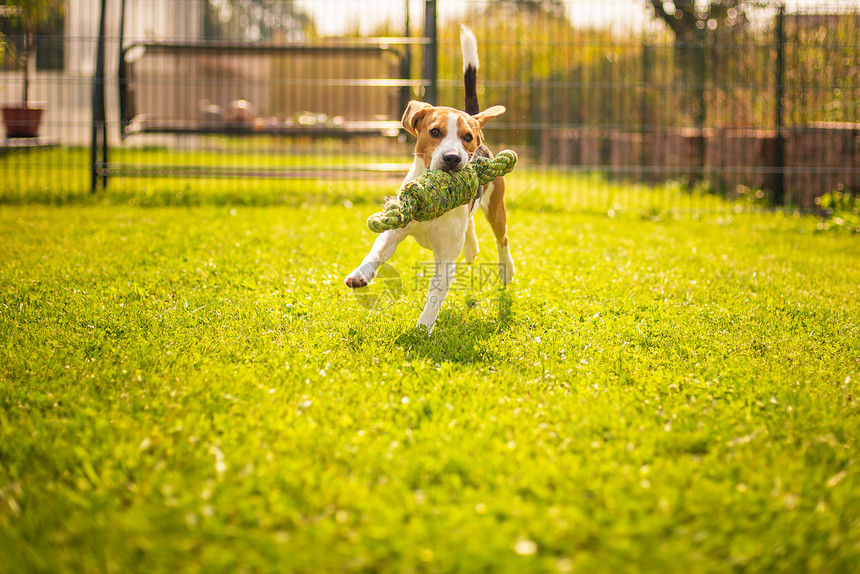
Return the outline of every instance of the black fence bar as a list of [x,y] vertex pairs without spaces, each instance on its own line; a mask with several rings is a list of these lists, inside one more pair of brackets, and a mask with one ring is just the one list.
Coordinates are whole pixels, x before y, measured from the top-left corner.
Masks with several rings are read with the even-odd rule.
[[102,165],[108,163],[107,126],[105,98],[105,36],[107,4],[107,0],[101,0],[101,8],[99,22],[99,34],[97,43],[96,66],[94,74],[92,100],[92,131],[91,154],[91,192],[96,193],[100,180],[103,186],[107,186],[107,177],[101,174]]
[[436,0],[425,0],[425,30],[424,35],[429,41],[424,50],[424,78],[427,82],[424,97],[424,101],[436,105],[438,101],[438,48],[437,17]]
[[777,170],[773,180],[773,202],[778,205],[785,205],[788,198],[785,192],[785,140],[783,131],[784,121],[785,65],[786,40],[785,35],[785,4],[779,6],[776,18],[776,57],[774,122],[776,133],[774,156],[774,166]]

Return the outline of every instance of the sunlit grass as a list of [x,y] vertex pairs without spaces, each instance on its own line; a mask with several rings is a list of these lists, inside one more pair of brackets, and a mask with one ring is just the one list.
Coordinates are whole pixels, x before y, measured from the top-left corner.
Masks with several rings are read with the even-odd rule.
[[[109,178],[108,187],[91,194],[90,155],[86,149],[52,149],[0,156],[4,177],[0,183],[0,204],[107,205],[129,205],[145,207],[213,205],[299,206],[306,203],[337,205],[379,204],[384,197],[395,193],[406,170],[356,179],[353,174],[338,172],[345,167],[378,164],[404,164],[403,156],[330,153],[275,153],[268,147],[266,153],[201,151],[169,151],[163,148],[119,148],[111,152],[110,161],[115,165],[134,169],[143,168],[142,177],[117,176]],[[536,211],[592,212],[620,216],[624,214],[656,220],[672,217],[720,213],[731,214],[758,210],[765,205],[753,194],[725,197],[707,192],[707,184],[691,187],[678,180],[649,185],[608,177],[604,174],[535,165],[523,156],[514,173],[508,176],[507,203],[517,208]],[[214,178],[159,176],[156,168],[169,171],[171,166],[179,169],[200,168],[239,168],[253,170],[296,170],[304,173],[301,178]]]
[[[363,223],[387,188],[349,183],[343,198],[328,188],[277,203],[275,186],[297,182],[266,182],[250,206],[205,194],[232,184],[215,180],[191,192],[158,181],[150,201],[142,190],[117,191],[62,207],[29,203],[0,206],[0,509],[0,569],[11,572],[146,571],[397,572],[850,571],[860,558],[857,391],[860,368],[860,250],[855,236],[815,232],[816,220],[779,214],[703,213],[695,219],[647,209],[653,199],[616,212],[611,199],[590,211],[568,207],[562,184],[544,185],[540,177],[532,190],[511,202],[510,237],[519,276],[503,291],[490,274],[456,283],[431,339],[413,329],[424,300],[426,251],[405,242],[392,262],[406,290],[393,306],[368,312],[341,283],[374,239]],[[479,271],[494,264],[491,235],[479,217]],[[528,188],[530,173],[523,169],[511,182],[512,195]],[[197,193],[186,208],[181,203],[170,194]]]

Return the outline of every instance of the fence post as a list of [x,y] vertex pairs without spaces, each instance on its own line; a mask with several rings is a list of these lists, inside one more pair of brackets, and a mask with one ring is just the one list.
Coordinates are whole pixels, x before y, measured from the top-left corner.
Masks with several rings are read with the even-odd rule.
[[424,76],[428,83],[426,88],[424,100],[429,103],[435,105],[437,104],[438,90],[438,62],[437,58],[438,50],[438,43],[436,19],[436,0],[425,0],[425,31],[424,35],[429,40],[424,49]]
[[648,163],[648,152],[651,148],[648,127],[649,123],[648,110],[648,94],[650,79],[649,71],[651,66],[650,49],[647,39],[643,38],[641,58],[641,74],[640,81],[641,83],[639,108],[639,133],[641,140],[638,162],[638,172],[637,177],[639,181],[647,181],[647,171],[645,167]]
[[784,27],[785,13],[785,5],[781,4],[778,9],[776,19],[777,52],[776,58],[775,122],[776,135],[775,142],[774,159],[773,198],[774,204],[784,205],[787,199],[785,192],[785,141],[783,133],[784,123],[784,115],[783,102],[785,88],[784,84],[785,66],[785,31]]
[[399,112],[402,113],[405,109],[411,97],[411,46],[408,41],[410,37],[410,27],[409,0],[405,0],[405,13],[404,36],[407,41],[403,47],[403,51],[400,62],[400,76],[404,83],[400,89],[400,107]]
[[[99,34],[97,46],[96,65],[93,82],[92,109],[91,173],[91,192],[96,193],[100,178],[105,189],[107,185],[107,176],[101,173],[101,168],[107,161],[107,140],[105,94],[104,88],[105,80],[105,33],[107,0],[101,0],[101,10],[99,26]],[[98,157],[100,149],[102,153],[102,160]]]
[[707,71],[706,64],[707,36],[703,28],[696,27],[695,50],[695,65],[696,74],[694,90],[697,107],[695,121],[698,135],[695,140],[696,150],[695,148],[697,167],[696,165],[693,178],[697,184],[705,179],[706,147],[705,124],[707,119],[706,84]]
[[600,139],[599,156],[599,169],[612,176],[612,150],[613,146],[612,133],[617,127],[616,106],[614,100],[614,73],[612,60],[603,57],[600,61],[600,81],[603,87],[601,91],[600,116],[602,123],[599,135]]

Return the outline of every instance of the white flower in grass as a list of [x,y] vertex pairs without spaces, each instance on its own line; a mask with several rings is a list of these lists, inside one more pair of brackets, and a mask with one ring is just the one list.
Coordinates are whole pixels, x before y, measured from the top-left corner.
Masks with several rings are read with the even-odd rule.
[[227,466],[223,452],[219,448],[215,446],[211,446],[209,450],[210,454],[214,455],[216,460],[215,465],[215,470],[220,478],[226,470]]
[[516,554],[522,556],[532,556],[536,554],[538,549],[537,543],[527,538],[520,537],[515,541],[513,549]]

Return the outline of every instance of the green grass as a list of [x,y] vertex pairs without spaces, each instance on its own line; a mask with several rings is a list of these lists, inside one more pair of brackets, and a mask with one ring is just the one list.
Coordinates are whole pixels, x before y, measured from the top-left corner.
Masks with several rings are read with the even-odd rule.
[[[382,158],[365,155],[261,153],[244,152],[178,151],[159,148],[119,148],[111,151],[110,158],[112,165],[128,168],[152,168],[164,166],[186,169],[193,166],[247,169],[295,169],[309,172],[320,171],[319,176],[308,179],[272,179],[266,180],[242,178],[203,179],[184,177],[154,177],[151,173],[145,177],[110,177],[107,192],[91,193],[90,151],[82,148],[58,148],[45,150],[18,152],[0,156],[0,169],[4,173],[0,185],[0,205],[45,204],[59,205],[82,204],[154,206],[225,205],[300,205],[306,202],[337,202],[348,199],[360,202],[367,201],[368,194],[379,194],[379,184],[334,178],[326,169],[380,162],[403,163],[403,155],[396,158]],[[396,190],[397,182],[393,180],[389,188]]]
[[[326,168],[377,163],[402,163],[407,151],[400,155],[344,155],[335,151],[314,154],[254,153],[235,146],[227,151],[170,151],[159,148],[117,148],[111,152],[110,162],[130,167],[175,166],[182,169],[192,166],[296,169],[308,172],[320,172],[316,177],[301,179],[198,178],[178,177],[111,177],[107,192],[90,193],[90,151],[82,148],[61,148],[0,155],[0,169],[5,173],[0,182],[0,205],[127,205],[145,207],[219,205],[275,206],[284,205],[296,207],[306,204],[379,204],[386,195],[396,192],[402,178],[392,177],[384,184],[371,180],[352,180],[332,175]],[[510,187],[508,202],[528,210],[589,211],[618,215],[627,212],[659,220],[675,213],[741,212],[759,208],[753,193],[725,198],[696,189],[691,191],[676,181],[654,186],[611,180],[598,173],[575,174],[533,164],[528,158],[522,157],[514,173],[508,176]]]
[[[858,471],[860,348],[860,236],[817,231],[814,218],[723,211],[680,216],[654,199],[667,191],[639,189],[632,199],[604,182],[603,209],[579,210],[562,194],[572,186],[590,189],[587,178],[547,184],[542,175],[525,172],[514,183],[523,193],[511,203],[510,236],[519,275],[505,291],[491,278],[458,282],[430,339],[414,329],[427,281],[420,266],[430,255],[407,241],[392,261],[406,290],[392,307],[368,311],[341,283],[375,237],[363,225],[387,187],[322,189],[277,202],[275,183],[262,184],[254,207],[199,190],[190,208],[172,200],[167,182],[148,201],[135,189],[54,207],[55,188],[33,203],[23,196],[0,207],[0,530],[0,572],[594,572],[853,571],[860,560],[860,477]],[[494,263],[487,225],[479,219],[479,271]]]

